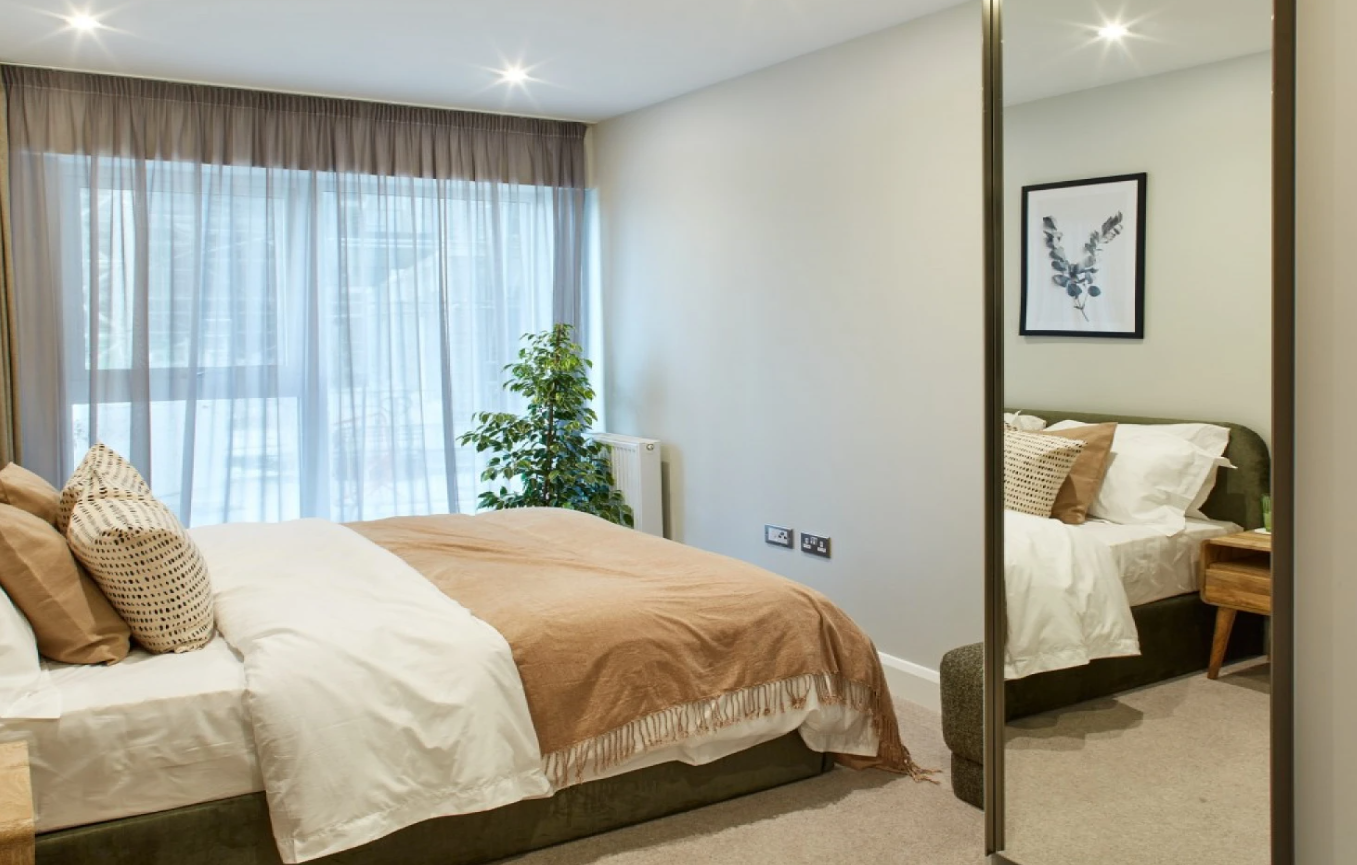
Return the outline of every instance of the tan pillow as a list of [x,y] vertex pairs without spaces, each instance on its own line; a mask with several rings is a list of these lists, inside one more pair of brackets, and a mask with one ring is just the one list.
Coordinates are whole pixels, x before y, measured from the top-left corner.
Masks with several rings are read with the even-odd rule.
[[55,526],[61,493],[42,477],[14,463],[9,463],[0,472],[0,503],[11,505],[41,518]]
[[73,664],[115,663],[127,656],[130,630],[97,587],[77,564],[64,537],[42,518],[14,506],[0,503],[0,585],[29,621],[35,635],[39,653],[53,660]]
[[1058,493],[1084,446],[1082,441],[1064,440],[1035,433],[1024,432],[1010,429],[1004,433],[1004,509],[1035,516],[1049,517]]
[[118,490],[152,498],[151,490],[135,467],[116,452],[99,442],[89,450],[68,481],[61,493],[55,525],[60,532],[66,533],[73,508],[78,500],[88,491],[97,486],[103,491]]
[[70,547],[127,623],[138,643],[153,652],[182,652],[204,647],[214,635],[213,602],[206,564],[199,550],[170,509],[154,498],[108,487],[94,470],[95,484],[74,505],[67,534]]
[[1100,489],[1110,461],[1110,455],[1117,423],[1105,423],[1052,432],[1047,431],[1040,434],[1084,442],[1084,447],[1061,488],[1052,509],[1051,516],[1067,524],[1077,525],[1086,522],[1089,510]]

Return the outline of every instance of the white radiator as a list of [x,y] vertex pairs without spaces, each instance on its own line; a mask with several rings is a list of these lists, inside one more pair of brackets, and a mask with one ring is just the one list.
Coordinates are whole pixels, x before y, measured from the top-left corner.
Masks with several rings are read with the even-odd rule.
[[663,508],[660,441],[600,432],[593,435],[594,439],[605,446],[609,452],[615,485],[623,494],[625,501],[633,509],[636,529],[657,536],[663,536]]

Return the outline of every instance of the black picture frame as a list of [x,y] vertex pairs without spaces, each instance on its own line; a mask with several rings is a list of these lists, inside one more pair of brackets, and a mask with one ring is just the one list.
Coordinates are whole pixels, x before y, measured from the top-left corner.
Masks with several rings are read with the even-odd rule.
[[[1144,339],[1144,295],[1148,174],[1138,173],[1030,185],[1022,187],[1021,245],[1021,291],[1019,332],[1021,336]],[[1066,266],[1079,269],[1079,281],[1072,286],[1055,283],[1062,274],[1051,253],[1034,258],[1033,249],[1049,248],[1048,228],[1061,233],[1061,214],[1054,212],[1063,202],[1066,212],[1104,199],[1111,211],[1100,227],[1095,220],[1089,243],[1097,243],[1093,236],[1115,232],[1105,245],[1117,242],[1131,229],[1133,250],[1117,257],[1122,264],[1115,273],[1091,276],[1083,267],[1087,260],[1070,261],[1063,243],[1057,249]],[[1116,308],[1096,301],[1104,297],[1122,295],[1128,290],[1134,293],[1128,304],[1124,299]],[[1095,282],[1110,278],[1115,282],[1106,291]],[[1087,189],[1088,196],[1078,197],[1067,194],[1074,189]],[[1088,325],[1075,321],[1071,310],[1078,311]],[[1131,206],[1135,211],[1128,216],[1118,204]],[[1118,212],[1123,215],[1114,225],[1112,221]],[[1078,220],[1066,220],[1066,224],[1080,224]],[[1036,294],[1049,288],[1047,295]],[[1089,317],[1091,303],[1094,317]]]

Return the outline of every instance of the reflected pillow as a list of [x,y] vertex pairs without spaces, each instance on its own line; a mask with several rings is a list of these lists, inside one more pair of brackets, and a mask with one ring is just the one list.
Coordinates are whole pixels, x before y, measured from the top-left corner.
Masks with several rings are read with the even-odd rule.
[[1181,436],[1217,458],[1216,469],[1211,471],[1185,516],[1195,519],[1210,519],[1201,509],[1215,488],[1220,468],[1234,469],[1236,467],[1222,455],[1229,443],[1230,433],[1229,428],[1212,424],[1198,423],[1160,425],[1154,428],[1172,435]]
[[[1220,437],[1217,433],[1199,428],[1213,426],[1204,424],[1158,425],[1119,424],[1114,435],[1110,457],[1102,485],[1088,512],[1088,516],[1128,525],[1146,525],[1170,537],[1179,533],[1186,527],[1186,515],[1222,463],[1228,464],[1219,454],[1204,449],[1194,442],[1203,440],[1214,450]],[[1048,433],[1090,426],[1073,421],[1065,421],[1048,427]]]
[[1216,468],[1211,471],[1185,515],[1190,518],[1206,520],[1211,518],[1202,512],[1201,508],[1214,490],[1218,477],[1218,469],[1223,468],[1234,469],[1235,465],[1223,456],[1230,440],[1230,428],[1208,423],[1180,423],[1176,424],[1144,425],[1145,429],[1176,436],[1188,441],[1217,458]]
[[1004,503],[1005,509],[1040,517],[1049,517],[1062,485],[1085,447],[1083,441],[1009,429],[1004,434]]
[[1041,431],[1047,427],[1047,423],[1044,419],[1031,415],[1027,415],[1020,412],[1004,413],[1005,427],[1022,431],[1031,432]]
[[1117,423],[1105,423],[1083,426],[1065,430],[1047,431],[1042,434],[1063,438],[1082,441],[1085,445],[1061,487],[1052,508],[1050,516],[1067,524],[1078,525],[1086,522],[1090,508],[1102,486],[1109,462]]

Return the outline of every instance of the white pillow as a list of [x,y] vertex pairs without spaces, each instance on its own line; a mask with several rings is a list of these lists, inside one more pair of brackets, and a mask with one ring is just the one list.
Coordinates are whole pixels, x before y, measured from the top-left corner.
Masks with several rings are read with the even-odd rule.
[[[1118,523],[1151,527],[1171,537],[1185,529],[1187,512],[1207,496],[1216,471],[1224,461],[1219,455],[1228,439],[1228,429],[1214,427],[1225,432],[1224,441],[1204,424],[1155,425],[1119,424],[1115,434],[1103,483],[1089,511],[1090,516]],[[1057,431],[1087,425],[1074,421],[1064,421],[1048,428]],[[1206,443],[1215,453],[1198,445],[1197,440]]]
[[1223,468],[1235,469],[1235,465],[1224,457],[1217,457],[1215,469],[1210,472],[1206,481],[1186,513],[1187,517],[1200,520],[1209,520],[1212,519],[1201,510],[1214,489],[1218,478],[1218,469]]
[[[1236,468],[1233,463],[1222,456],[1228,445],[1230,436],[1230,428],[1208,423],[1180,423],[1148,425],[1124,424],[1118,426],[1132,431],[1141,429],[1171,435],[1185,439],[1213,456],[1217,457],[1217,468]],[[1209,497],[1214,488],[1218,472],[1212,471],[1202,489],[1194,499],[1193,506],[1187,515],[1202,519],[1210,519],[1204,515],[1200,514],[1199,509]],[[1072,421],[1066,421],[1062,423],[1071,426],[1084,424]]]
[[1217,481],[1219,468],[1236,468],[1223,454],[1229,442],[1230,429],[1216,425],[1201,423],[1155,425],[1149,428],[1184,438],[1208,453],[1217,457],[1216,469],[1211,471],[1186,513],[1189,518],[1205,520],[1210,518],[1200,510],[1214,490]]
[[1037,432],[1043,430],[1047,427],[1047,423],[1044,419],[1030,415],[1025,415],[1021,411],[1014,413],[1004,413],[1005,426],[1025,432]]
[[42,668],[34,634],[29,623],[4,591],[0,589],[0,718],[27,719],[48,719],[59,718],[61,714],[61,699],[47,672]]
[[1138,428],[1171,435],[1185,439],[1215,457],[1221,457],[1229,442],[1230,432],[1228,428],[1216,425],[1203,423],[1182,423],[1180,424],[1126,425],[1133,428]]

